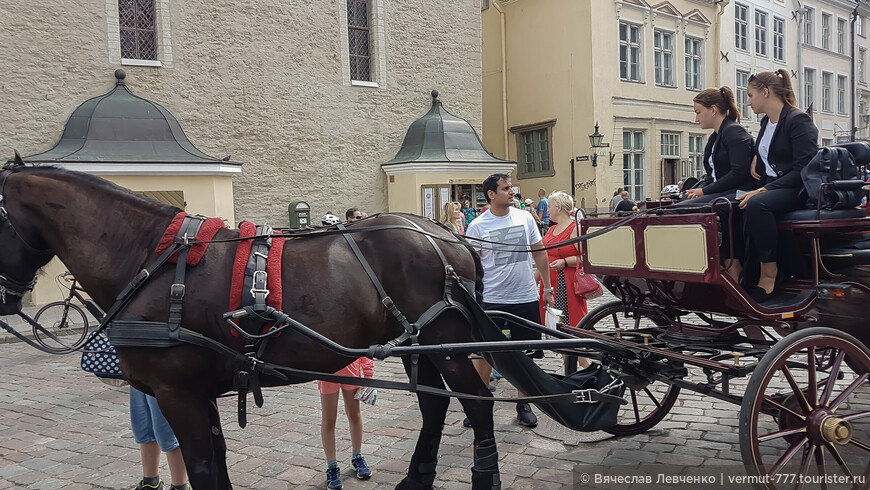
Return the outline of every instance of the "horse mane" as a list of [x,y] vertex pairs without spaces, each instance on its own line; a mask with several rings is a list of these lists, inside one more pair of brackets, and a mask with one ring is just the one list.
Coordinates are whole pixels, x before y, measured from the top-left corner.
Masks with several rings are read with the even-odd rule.
[[144,195],[120,186],[102,178],[86,173],[73,171],[54,165],[28,165],[13,167],[13,172],[32,173],[63,181],[75,180],[96,190],[100,190],[124,196],[138,205],[150,208],[159,212],[172,212],[177,213],[183,210],[176,207],[161,203]]

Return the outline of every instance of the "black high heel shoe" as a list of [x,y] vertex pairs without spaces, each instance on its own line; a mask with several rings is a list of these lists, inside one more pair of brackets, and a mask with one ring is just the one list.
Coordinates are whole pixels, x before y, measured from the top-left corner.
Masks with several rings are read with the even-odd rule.
[[762,288],[758,286],[751,286],[746,289],[746,291],[749,297],[755,302],[759,304],[763,303],[768,300],[773,296],[773,292],[768,293]]

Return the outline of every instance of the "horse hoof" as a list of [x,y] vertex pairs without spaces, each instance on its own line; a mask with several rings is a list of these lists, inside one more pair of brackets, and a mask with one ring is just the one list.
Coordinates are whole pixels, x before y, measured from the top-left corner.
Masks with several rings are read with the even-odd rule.
[[398,490],[429,490],[434,488],[432,484],[427,485],[417,481],[413,480],[406,476],[395,488]]
[[494,471],[482,471],[472,468],[472,490],[500,490],[501,488],[500,476],[498,470]]

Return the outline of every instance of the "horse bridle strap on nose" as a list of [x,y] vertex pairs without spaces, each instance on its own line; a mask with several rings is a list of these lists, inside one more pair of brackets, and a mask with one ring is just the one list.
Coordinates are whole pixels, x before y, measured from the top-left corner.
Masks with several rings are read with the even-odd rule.
[[2,274],[0,274],[0,303],[5,303],[7,294],[11,296],[22,296],[29,291],[32,290],[37,280],[35,275],[29,282],[23,283],[9,278]]

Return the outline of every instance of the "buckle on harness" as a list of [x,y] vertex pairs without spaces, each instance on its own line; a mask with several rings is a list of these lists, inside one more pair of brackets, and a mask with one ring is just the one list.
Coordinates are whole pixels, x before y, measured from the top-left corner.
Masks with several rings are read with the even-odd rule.
[[597,392],[597,390],[591,389],[585,389],[581,390],[575,390],[571,392],[576,396],[574,403],[598,403],[593,398],[592,394]]
[[183,298],[185,293],[185,284],[172,284],[170,288],[170,293],[173,298]]
[[265,294],[264,299],[269,296],[270,291],[266,288],[268,275],[266,271],[257,270],[253,273],[253,277],[252,286],[250,290],[251,295],[256,298],[256,294]]

